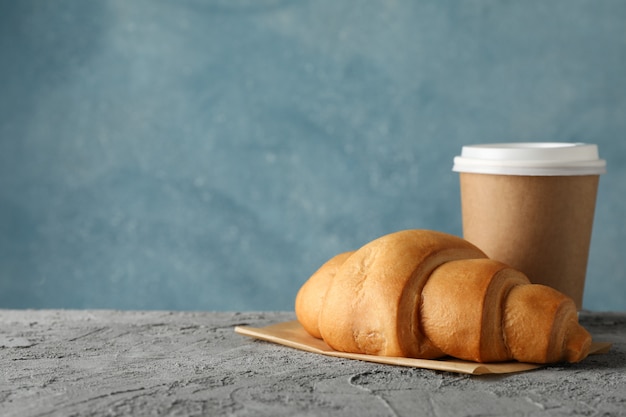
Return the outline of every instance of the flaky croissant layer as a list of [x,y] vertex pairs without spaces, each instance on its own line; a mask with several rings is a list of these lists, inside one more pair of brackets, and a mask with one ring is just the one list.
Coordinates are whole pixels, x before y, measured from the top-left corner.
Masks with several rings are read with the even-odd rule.
[[542,285],[532,284],[524,274],[496,261],[488,259],[482,251],[464,239],[444,233],[425,230],[405,230],[381,237],[352,252],[342,253],[330,259],[307,280],[298,292],[295,304],[296,316],[307,332],[339,351],[376,355],[409,357],[430,359],[447,356],[480,362],[493,362],[513,360],[538,363],[577,362],[587,357],[592,337],[579,323],[574,302],[560,292]]

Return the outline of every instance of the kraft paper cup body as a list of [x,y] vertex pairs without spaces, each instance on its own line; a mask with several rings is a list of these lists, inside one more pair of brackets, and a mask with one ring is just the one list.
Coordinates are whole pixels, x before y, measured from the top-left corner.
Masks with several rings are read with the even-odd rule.
[[461,156],[455,158],[453,170],[460,173],[463,237],[481,249],[491,258],[505,263],[525,273],[532,282],[553,287],[572,298],[580,311],[582,304],[599,178],[606,171],[606,162],[599,159],[596,145],[576,143],[542,143],[478,144],[464,147]]

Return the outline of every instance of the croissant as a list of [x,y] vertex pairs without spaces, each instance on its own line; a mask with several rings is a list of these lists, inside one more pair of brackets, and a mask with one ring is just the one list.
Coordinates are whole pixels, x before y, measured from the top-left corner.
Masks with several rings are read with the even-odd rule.
[[490,259],[479,249],[464,239],[444,233],[425,230],[403,230],[376,239],[353,252],[341,253],[327,261],[303,285],[296,295],[295,308],[297,319],[308,333],[325,341],[329,346],[338,351],[376,355],[432,359],[447,356],[478,362],[497,362],[514,360],[533,363],[578,362],[588,355],[592,337],[578,322],[576,306],[570,298],[547,286],[531,283],[524,274],[500,262]]

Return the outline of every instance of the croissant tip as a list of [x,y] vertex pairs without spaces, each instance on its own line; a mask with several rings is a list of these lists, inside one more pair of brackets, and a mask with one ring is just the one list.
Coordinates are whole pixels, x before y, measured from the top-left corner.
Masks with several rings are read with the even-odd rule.
[[565,358],[567,362],[573,363],[580,362],[588,356],[591,344],[591,335],[582,326],[578,325],[576,329],[572,332],[567,340],[565,350]]

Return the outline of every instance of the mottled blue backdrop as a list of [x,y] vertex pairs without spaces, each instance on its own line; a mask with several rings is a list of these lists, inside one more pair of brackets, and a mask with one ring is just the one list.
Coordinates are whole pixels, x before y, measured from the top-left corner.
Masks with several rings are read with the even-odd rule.
[[297,289],[324,260],[338,252],[355,248],[380,235],[404,228],[429,228],[461,235],[458,178],[450,169],[463,144],[510,141],[579,141],[597,143],[609,170],[601,179],[584,305],[588,310],[626,310],[626,2],[621,0],[485,1],[184,0],[168,1],[0,0],[0,308],[102,308],[219,310],[291,310]]

